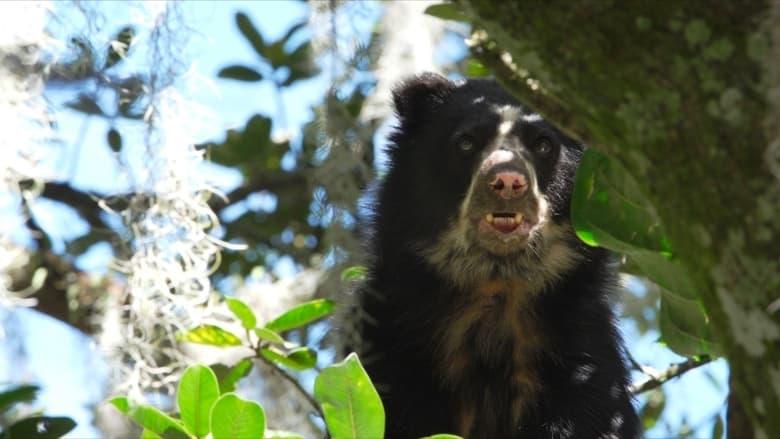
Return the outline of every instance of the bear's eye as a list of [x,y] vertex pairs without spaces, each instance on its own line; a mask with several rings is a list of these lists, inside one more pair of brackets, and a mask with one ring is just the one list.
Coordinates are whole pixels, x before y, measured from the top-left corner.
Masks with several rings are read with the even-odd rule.
[[550,140],[546,138],[541,138],[537,143],[535,148],[536,152],[542,155],[544,155],[548,154],[552,151],[553,147],[553,146]]
[[466,153],[473,151],[475,147],[475,141],[471,136],[467,135],[462,135],[457,139],[456,144],[459,150]]

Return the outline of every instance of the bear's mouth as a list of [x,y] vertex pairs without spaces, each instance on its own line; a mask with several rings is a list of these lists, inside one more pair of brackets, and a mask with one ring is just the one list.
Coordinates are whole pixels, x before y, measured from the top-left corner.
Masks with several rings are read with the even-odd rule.
[[532,215],[528,215],[520,212],[500,212],[492,212],[488,213],[481,218],[478,227],[481,232],[495,234],[502,238],[509,238],[513,236],[525,236],[529,234],[538,221]]

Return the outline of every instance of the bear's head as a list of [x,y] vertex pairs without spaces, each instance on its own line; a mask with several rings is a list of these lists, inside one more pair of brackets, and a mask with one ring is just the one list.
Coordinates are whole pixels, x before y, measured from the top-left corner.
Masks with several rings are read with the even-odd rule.
[[549,280],[544,271],[561,271],[577,260],[576,241],[568,221],[573,175],[583,147],[528,110],[494,81],[480,79],[455,82],[435,74],[424,74],[403,82],[394,90],[393,99],[399,123],[390,138],[389,169],[380,197],[379,213],[385,222],[393,220],[392,238],[412,247],[438,270],[458,284],[498,277],[543,277],[543,283]]

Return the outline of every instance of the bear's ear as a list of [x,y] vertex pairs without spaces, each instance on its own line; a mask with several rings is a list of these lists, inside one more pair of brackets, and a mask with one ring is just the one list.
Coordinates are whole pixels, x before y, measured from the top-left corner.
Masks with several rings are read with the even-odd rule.
[[455,83],[436,73],[424,73],[399,83],[393,90],[393,101],[397,115],[402,125],[410,126],[427,118],[425,114],[438,104],[442,103],[452,92],[456,87]]

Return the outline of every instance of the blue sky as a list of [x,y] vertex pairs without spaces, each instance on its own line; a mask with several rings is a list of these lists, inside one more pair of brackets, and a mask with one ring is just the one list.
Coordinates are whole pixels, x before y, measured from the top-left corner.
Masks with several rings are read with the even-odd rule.
[[[190,96],[193,100],[213,110],[216,117],[208,128],[209,137],[203,140],[220,140],[226,128],[242,126],[253,113],[275,115],[276,107],[271,87],[267,82],[256,86],[216,78],[216,74],[223,65],[254,62],[254,53],[235,27],[233,15],[240,10],[247,12],[268,40],[278,38],[293,23],[308,17],[305,3],[288,1],[238,2],[197,2],[181,3],[188,22],[200,35],[193,37],[187,50],[193,54],[193,65],[196,72],[213,80],[213,87],[203,87]],[[26,310],[0,311],[0,319],[16,319],[23,343],[27,368],[18,369],[12,361],[0,362],[0,381],[27,381],[40,383],[44,389],[40,404],[49,414],[71,416],[80,424],[70,436],[76,438],[97,437],[97,431],[90,426],[91,410],[88,405],[101,401],[107,373],[90,339],[47,317]],[[81,116],[62,112],[58,121],[65,148],[51,162],[65,176],[73,176],[73,184],[83,189],[122,190],[122,180],[116,177],[119,171],[104,141],[107,123],[94,117],[88,124],[86,142],[75,151],[83,124]],[[690,425],[702,425],[701,434],[709,436],[709,416],[723,406],[726,388],[727,367],[723,360],[688,374],[667,387],[668,397],[664,419],[677,426],[685,415]],[[323,97],[328,87],[327,77],[321,75],[288,90],[284,95],[288,128],[294,130],[313,117],[310,108]],[[660,369],[673,362],[682,360],[657,342],[658,334],[650,333],[640,337],[632,322],[624,322],[621,326],[635,359]],[[34,212],[42,226],[63,240],[84,233],[86,226],[72,212],[42,201]],[[96,246],[79,264],[81,268],[104,272],[110,252],[106,246]],[[116,23],[116,27],[106,26],[109,34],[131,19],[122,3],[107,3],[111,23]],[[239,182],[239,176],[231,172],[212,169],[210,174],[225,190]],[[658,438],[668,436],[660,425],[647,433],[647,437]],[[365,31],[372,26],[371,21],[357,24]],[[721,386],[719,391],[706,374],[711,374]],[[456,52],[463,47],[456,44],[446,50]],[[65,97],[53,92],[50,96],[54,101]],[[13,356],[8,345],[5,356]],[[62,241],[55,240],[55,245],[62,245]]]

